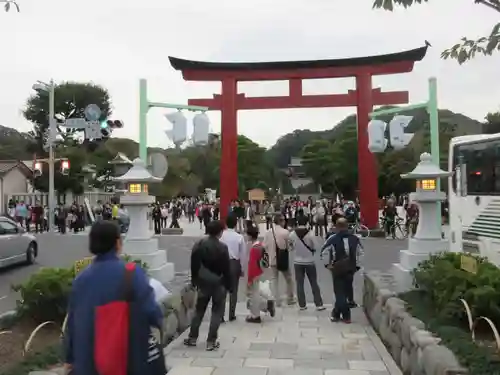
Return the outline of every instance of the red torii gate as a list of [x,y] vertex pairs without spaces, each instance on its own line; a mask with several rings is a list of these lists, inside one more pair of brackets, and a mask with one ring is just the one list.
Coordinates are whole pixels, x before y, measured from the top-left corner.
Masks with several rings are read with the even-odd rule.
[[[366,225],[372,229],[378,225],[378,181],[375,157],[368,149],[368,137],[367,130],[369,115],[375,105],[404,104],[408,103],[409,95],[407,91],[382,92],[380,88],[372,88],[372,76],[412,72],[415,62],[423,59],[427,50],[427,46],[398,53],[374,56],[345,59],[323,60],[243,63],[235,62],[202,62],[169,57],[172,67],[181,72],[185,81],[221,81],[221,94],[214,94],[213,98],[199,99],[189,99],[188,104],[207,107],[211,110],[221,110],[222,155],[220,173],[220,183],[221,217],[226,217],[230,202],[238,197],[237,151],[237,110],[333,107],[357,106],[358,144],[358,176],[362,216]],[[315,95],[302,95],[302,79],[337,78],[341,77],[356,77],[356,90],[349,90],[347,94]],[[237,85],[238,81],[272,81],[289,80],[289,95],[274,97],[247,97],[242,93],[238,93]]]

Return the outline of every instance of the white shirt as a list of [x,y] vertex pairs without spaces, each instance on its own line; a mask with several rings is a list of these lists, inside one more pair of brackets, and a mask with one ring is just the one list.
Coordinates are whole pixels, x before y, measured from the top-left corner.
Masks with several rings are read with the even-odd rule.
[[228,248],[230,259],[240,260],[240,262],[245,260],[246,248],[245,241],[244,237],[233,229],[225,229],[221,237],[220,241],[225,244]]

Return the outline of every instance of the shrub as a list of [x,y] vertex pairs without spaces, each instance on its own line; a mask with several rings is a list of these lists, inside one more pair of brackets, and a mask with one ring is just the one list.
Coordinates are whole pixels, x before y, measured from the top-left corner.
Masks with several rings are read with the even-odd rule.
[[66,313],[68,300],[74,275],[72,268],[42,268],[23,283],[18,285],[12,286],[13,290],[20,293],[21,298],[17,303],[17,309],[20,316],[30,318],[36,323],[41,323],[47,321],[63,322]]
[[467,328],[452,319],[440,315],[426,292],[416,290],[405,293],[399,296],[407,303],[407,309],[412,315],[421,320],[426,324],[426,328],[442,339],[441,343],[447,347],[455,354],[461,365],[468,369],[470,375],[496,375],[500,374],[500,364],[496,350],[487,346],[482,346],[472,341],[470,333]]
[[476,274],[470,273],[461,269],[461,253],[447,253],[432,256],[429,260],[422,262],[414,272],[415,281],[419,289],[425,291],[441,317],[455,319],[461,321],[466,321],[466,313],[460,300],[462,298],[467,301],[472,311],[473,316],[487,316],[496,323],[500,322],[500,269],[483,258],[478,257],[478,268]]
[[133,262],[137,264],[139,266],[145,271],[147,272],[149,267],[147,263],[142,261],[139,259],[135,259],[131,257],[131,256],[127,254],[123,254],[122,257],[125,262]]

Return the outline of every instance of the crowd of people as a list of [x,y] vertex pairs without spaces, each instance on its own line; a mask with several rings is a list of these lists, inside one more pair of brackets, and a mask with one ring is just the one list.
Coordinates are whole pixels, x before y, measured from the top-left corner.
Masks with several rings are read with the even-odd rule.
[[[290,306],[298,304],[299,310],[306,310],[305,279],[309,281],[315,306],[318,311],[325,310],[321,291],[318,281],[318,273],[316,262],[320,257],[332,276],[335,304],[331,314],[331,321],[336,322],[342,321],[347,324],[351,323],[350,309],[357,306],[354,300],[353,285],[354,274],[360,269],[360,258],[363,252],[359,238],[349,230],[349,221],[343,216],[336,219],[335,226],[329,228],[326,241],[322,246],[318,245],[308,217],[304,215],[299,215],[291,228],[285,216],[278,212],[273,216],[271,225],[260,241],[258,226],[245,222],[245,232],[239,233],[238,229],[239,215],[233,210],[228,215],[224,224],[217,219],[207,223],[207,236],[196,243],[191,254],[191,276],[194,284],[199,290],[195,313],[188,337],[184,342],[186,346],[195,346],[198,339],[199,329],[210,300],[212,303],[210,325],[207,340],[207,350],[218,349],[217,334],[220,324],[225,321],[225,305],[227,293],[229,297],[228,318],[229,322],[236,320],[236,306],[240,280],[244,279],[249,313],[245,321],[249,323],[262,323],[261,312],[267,313],[273,317],[277,308],[285,303]],[[270,268],[270,292],[265,292],[264,271]],[[280,277],[285,280],[286,300],[282,301],[279,285]]]
[[[170,227],[177,227],[179,216],[186,215],[191,223],[199,216],[207,234],[194,244],[190,257],[191,283],[198,290],[195,312],[185,344],[189,347],[196,346],[200,335],[200,327],[207,309],[211,305],[211,314],[206,346],[207,351],[217,350],[220,346],[218,339],[219,326],[223,323],[237,320],[236,310],[239,289],[243,289],[247,299],[248,314],[244,320],[250,324],[263,324],[262,313],[275,317],[277,308],[287,305],[304,311],[308,308],[305,286],[306,278],[310,285],[313,302],[317,311],[325,310],[323,295],[318,279],[319,272],[329,272],[332,282],[334,305],[329,317],[332,322],[351,323],[351,309],[357,307],[354,297],[353,281],[355,273],[361,268],[363,249],[359,237],[352,233],[351,224],[359,219],[359,204],[342,200],[336,202],[289,199],[279,205],[265,202],[258,208],[250,202],[233,201],[225,221],[219,220],[218,203],[211,204],[197,199],[179,199],[152,206],[151,213],[156,228],[166,228],[170,217]],[[94,373],[96,369],[109,364],[119,345],[113,345],[111,331],[126,319],[129,328],[115,331],[129,343],[129,374],[163,374],[167,370],[160,345],[152,336],[152,327],[162,328],[162,314],[157,300],[162,288],[138,266],[124,263],[120,255],[122,247],[121,229],[116,220],[122,208],[116,203],[110,205],[106,204],[93,209],[96,220],[89,233],[89,250],[94,256],[94,262],[79,274],[72,285],[65,336],[65,357],[67,369],[76,375]],[[266,222],[266,233],[260,233],[255,221],[257,211],[264,215]],[[384,205],[383,214],[390,217],[394,203],[390,198]],[[286,297],[282,298],[279,285],[282,279],[285,284]],[[20,209],[12,212],[25,218],[24,211]],[[318,242],[318,236],[324,237],[324,241]]]

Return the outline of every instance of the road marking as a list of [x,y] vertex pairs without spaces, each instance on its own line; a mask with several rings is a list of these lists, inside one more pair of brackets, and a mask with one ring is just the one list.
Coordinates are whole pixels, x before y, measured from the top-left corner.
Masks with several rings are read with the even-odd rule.
[[8,295],[7,295],[0,297],[0,301],[4,299],[8,298]]

